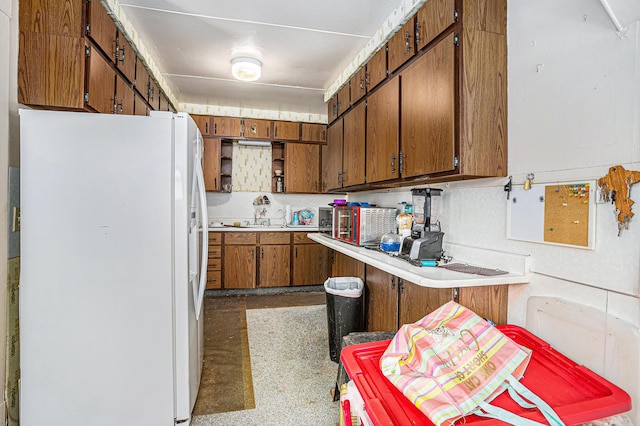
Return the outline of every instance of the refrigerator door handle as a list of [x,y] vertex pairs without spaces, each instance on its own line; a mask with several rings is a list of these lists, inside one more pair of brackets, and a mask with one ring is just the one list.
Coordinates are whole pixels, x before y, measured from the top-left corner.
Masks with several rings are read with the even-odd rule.
[[200,273],[200,280],[197,299],[195,305],[196,313],[196,320],[198,320],[203,303],[204,293],[206,286],[206,276],[208,260],[208,218],[206,192],[204,182],[204,178],[202,166],[202,161],[200,155],[196,155],[194,167],[197,183],[200,201],[202,225],[202,248],[201,253],[202,253]]

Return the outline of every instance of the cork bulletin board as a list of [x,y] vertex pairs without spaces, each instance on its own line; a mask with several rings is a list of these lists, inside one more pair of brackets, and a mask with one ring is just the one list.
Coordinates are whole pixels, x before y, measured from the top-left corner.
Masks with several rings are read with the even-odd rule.
[[533,185],[530,190],[525,190],[520,186],[514,186],[508,201],[508,238],[518,240],[573,246],[590,249],[594,249],[595,221],[595,194],[596,184],[594,180],[587,182],[575,182],[538,185]]

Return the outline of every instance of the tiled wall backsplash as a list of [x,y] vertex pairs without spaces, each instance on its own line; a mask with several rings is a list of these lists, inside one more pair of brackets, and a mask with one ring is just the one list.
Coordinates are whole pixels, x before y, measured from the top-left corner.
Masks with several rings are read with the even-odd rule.
[[266,217],[272,220],[273,225],[282,225],[286,205],[291,205],[294,212],[304,209],[310,209],[315,215],[310,225],[317,225],[318,206],[327,206],[336,198],[345,198],[341,196],[317,194],[287,194],[265,192],[241,192],[221,193],[207,192],[209,222],[223,222],[230,225],[235,221],[248,221],[253,224],[254,218],[254,209],[253,202],[257,197],[266,195],[270,201],[269,205],[265,206],[267,210]]

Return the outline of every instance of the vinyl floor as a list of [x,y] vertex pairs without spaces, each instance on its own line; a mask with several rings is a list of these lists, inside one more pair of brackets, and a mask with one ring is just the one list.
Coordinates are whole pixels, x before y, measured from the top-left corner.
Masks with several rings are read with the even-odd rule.
[[250,409],[255,408],[245,310],[285,307],[319,305],[327,303],[324,291],[305,291],[292,293],[218,296],[206,296],[204,304],[204,358],[201,384],[193,413],[194,416]]

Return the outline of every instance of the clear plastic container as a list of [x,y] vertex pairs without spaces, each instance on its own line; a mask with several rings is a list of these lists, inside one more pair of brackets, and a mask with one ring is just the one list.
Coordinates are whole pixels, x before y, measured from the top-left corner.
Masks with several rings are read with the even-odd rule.
[[390,252],[396,252],[400,250],[401,242],[401,237],[397,234],[391,232],[383,235],[380,242],[380,247],[383,251]]

